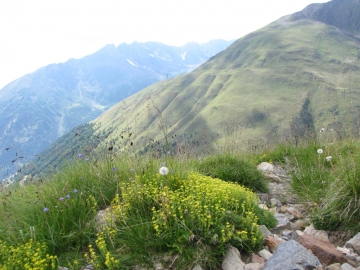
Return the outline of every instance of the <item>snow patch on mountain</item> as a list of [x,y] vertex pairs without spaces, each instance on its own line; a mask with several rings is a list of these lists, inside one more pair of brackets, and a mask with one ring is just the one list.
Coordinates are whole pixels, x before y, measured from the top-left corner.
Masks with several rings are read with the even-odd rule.
[[137,67],[139,66],[135,64],[135,63],[128,59],[125,59],[129,62],[128,63],[136,67]]

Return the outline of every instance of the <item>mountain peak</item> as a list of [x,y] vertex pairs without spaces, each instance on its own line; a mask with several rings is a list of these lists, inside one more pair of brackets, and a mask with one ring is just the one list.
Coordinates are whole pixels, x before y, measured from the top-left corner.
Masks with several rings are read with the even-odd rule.
[[326,24],[334,26],[340,29],[351,33],[355,35],[360,35],[360,0],[334,0],[324,3],[319,3],[311,4],[304,8],[303,10],[292,15],[293,20],[303,19],[307,18],[316,21],[322,22]]

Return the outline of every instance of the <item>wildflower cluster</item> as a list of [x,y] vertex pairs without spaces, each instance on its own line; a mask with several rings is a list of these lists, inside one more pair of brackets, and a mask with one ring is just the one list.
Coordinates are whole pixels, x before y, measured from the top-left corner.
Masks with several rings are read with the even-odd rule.
[[110,241],[114,238],[115,230],[105,227],[101,232],[97,233],[97,237],[95,241],[96,246],[99,252],[99,256],[96,252],[95,249],[92,245],[87,246],[89,247],[89,252],[84,254],[85,259],[86,259],[95,266],[95,267],[100,269],[105,265],[107,269],[118,269],[119,267],[119,260],[115,259],[116,258],[112,255],[107,246],[106,240]]
[[96,214],[98,210],[98,206],[95,198],[93,195],[89,195],[87,199],[86,200],[86,204],[90,206],[91,206],[91,208],[93,212],[94,213]]
[[56,256],[49,255],[47,252],[47,247],[45,243],[41,243],[31,239],[24,244],[19,245],[15,247],[10,245],[9,247],[4,241],[0,241],[0,270],[13,269],[29,269],[36,270],[34,269],[43,270],[52,269],[56,269]]
[[[192,234],[196,235],[202,239],[207,239],[214,244],[225,244],[236,239],[239,245],[243,245],[246,241],[246,246],[251,249],[257,246],[261,243],[260,233],[257,226],[257,217],[254,213],[257,206],[258,199],[255,194],[248,189],[236,184],[223,181],[219,179],[215,179],[196,173],[191,173],[178,189],[174,191],[169,191],[166,201],[153,207],[153,225],[157,233],[169,237],[181,234]],[[233,215],[238,216],[237,222],[232,222],[228,215]],[[160,195],[166,198],[167,193],[164,190]]]
[[186,179],[177,179],[173,177],[164,184],[161,175],[148,176],[146,180],[141,183],[141,179],[137,178],[134,182],[123,183],[121,187],[122,193],[115,198],[112,204],[113,213],[119,223],[125,223],[134,209],[146,209],[151,211],[153,228],[157,234],[169,244],[174,245],[180,250],[185,245],[190,245],[201,239],[207,244],[224,246],[229,243],[233,243],[240,247],[251,249],[257,248],[262,241],[257,224],[258,220],[255,213],[258,209],[258,197],[248,189],[237,184],[216,179],[196,173],[190,173]]
[[84,257],[85,259],[96,267],[100,267],[99,259],[98,259],[99,257],[95,251],[94,246],[93,248],[92,244],[88,244],[89,252],[84,254]]
[[142,178],[140,176],[136,175],[135,181],[129,182],[123,182],[119,184],[122,192],[121,197],[117,194],[112,202],[112,212],[119,220],[120,223],[123,218],[125,218],[129,215],[126,213],[135,209],[142,209],[147,212],[149,211],[154,204],[155,201],[156,205],[157,203],[164,204],[171,189],[175,189],[179,185],[179,181],[177,178],[166,176],[169,178],[164,179],[163,175],[148,175]]

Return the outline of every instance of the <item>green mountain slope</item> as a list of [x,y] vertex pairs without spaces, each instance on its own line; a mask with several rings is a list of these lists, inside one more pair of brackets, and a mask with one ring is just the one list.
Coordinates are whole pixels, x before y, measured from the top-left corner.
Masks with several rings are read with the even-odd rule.
[[112,107],[93,122],[102,125],[101,130],[115,130],[109,138],[118,138],[123,133],[133,133],[132,137],[123,142],[127,145],[131,141],[139,147],[146,145],[150,139],[159,140],[165,137],[158,126],[166,127],[169,137],[177,134],[177,138],[195,144],[206,132],[208,141],[219,142],[229,139],[244,143],[271,139],[287,138],[293,135],[302,136],[309,133],[316,133],[322,128],[332,129],[340,133],[355,133],[359,131],[358,118],[360,110],[359,90],[360,80],[360,40],[332,26],[310,20],[292,20],[290,16],[281,19],[262,29],[242,38],[191,73],[168,81],[155,84]]

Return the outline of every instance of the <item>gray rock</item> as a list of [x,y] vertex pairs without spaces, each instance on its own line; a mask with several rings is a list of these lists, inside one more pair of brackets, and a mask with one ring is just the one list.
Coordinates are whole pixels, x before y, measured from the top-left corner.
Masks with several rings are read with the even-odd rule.
[[269,231],[265,225],[260,225],[259,228],[260,231],[263,235],[263,239],[264,239],[268,236],[273,236],[273,234]]
[[291,223],[291,226],[292,230],[297,230],[304,229],[306,227],[307,223],[303,220],[297,220],[293,223]]
[[269,199],[269,194],[267,193],[257,193],[257,195],[259,198],[261,202],[266,203]]
[[271,205],[276,206],[281,206],[281,202],[277,199],[275,198],[274,198],[270,199],[270,201]]
[[288,240],[293,238],[292,237],[293,231],[289,230],[285,230],[281,232],[282,236],[282,239]]
[[281,178],[276,175],[277,174],[271,173],[266,173],[265,175],[266,179],[267,179],[272,182],[280,183],[282,182]]
[[115,221],[115,217],[113,216],[111,207],[106,208],[106,209],[98,211],[95,217],[95,227],[98,232],[100,232],[103,228],[107,226],[111,226]]
[[341,270],[354,270],[357,268],[355,268],[350,265],[351,264],[345,263],[341,265]]
[[269,173],[274,171],[274,166],[271,164],[267,162],[264,162],[260,163],[257,167],[257,169],[265,173]]
[[296,230],[294,230],[292,231],[291,240],[296,240],[299,236],[298,231]]
[[274,255],[267,250],[264,249],[258,252],[259,256],[263,257],[265,260],[268,260]]
[[240,256],[240,252],[235,247],[231,246],[229,246],[225,255],[225,257],[222,263],[222,269],[225,270],[244,270],[245,266],[245,265],[242,261]]
[[274,170],[275,174],[279,176],[280,177],[287,178],[288,176],[285,171],[286,170],[284,170],[280,167],[276,167],[275,165]]
[[276,214],[273,216],[277,219],[278,225],[286,225],[290,222],[289,221],[286,215],[284,214]]
[[203,268],[199,265],[198,264],[191,270],[203,270]]
[[301,219],[303,218],[302,214],[295,208],[293,207],[289,207],[288,206],[287,211],[289,214],[294,216],[295,220]]
[[356,260],[356,256],[354,254],[350,254],[349,253],[345,254],[348,259],[355,261]]
[[329,270],[341,270],[341,264],[339,263],[335,263],[330,265],[329,265],[324,269]]
[[286,215],[284,214],[275,214],[274,216],[277,220],[278,221],[278,225],[274,228],[273,227],[270,231],[275,234],[279,234],[284,230],[291,230],[291,224]]
[[325,242],[330,242],[328,236],[327,232],[323,230],[316,230],[313,225],[314,224],[310,224],[309,226],[305,228],[304,233],[315,237]]
[[288,241],[283,243],[278,246],[274,252],[272,257],[264,264],[263,270],[296,270],[294,269],[303,270],[314,269],[318,266],[321,265],[318,259],[311,253],[301,245],[293,240]]
[[346,242],[345,247],[349,248],[353,248],[359,255],[360,253],[360,232],[358,233],[352,238],[348,241]]
[[290,222],[292,222],[296,221],[296,220],[295,216],[287,214],[287,218],[288,218]]
[[95,268],[92,264],[89,264],[85,265],[85,266],[80,269],[82,270],[95,270]]
[[95,270],[95,268],[92,264],[88,264],[85,268],[85,269],[94,270]]
[[246,265],[245,266],[245,270],[261,270],[264,264],[260,263],[250,263]]

